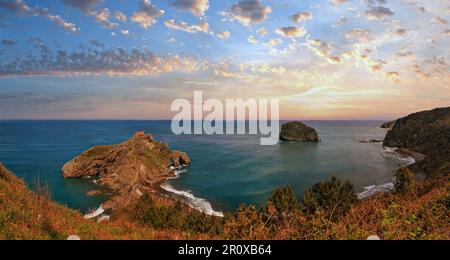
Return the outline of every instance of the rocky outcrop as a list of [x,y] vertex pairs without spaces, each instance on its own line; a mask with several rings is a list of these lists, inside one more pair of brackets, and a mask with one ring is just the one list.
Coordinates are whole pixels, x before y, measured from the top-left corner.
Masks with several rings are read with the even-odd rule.
[[392,121],[390,121],[382,124],[380,127],[380,128],[387,129],[391,129],[395,126],[396,120]]
[[281,129],[280,138],[281,141],[294,142],[319,142],[320,140],[318,134],[315,129],[312,128],[300,122],[290,122],[282,125]]
[[[159,184],[167,179],[175,177],[174,171],[182,167],[186,167],[190,165],[189,157],[185,153],[177,151],[171,151],[167,144],[155,141],[151,135],[143,132],[138,132],[130,139],[120,144],[108,146],[100,146],[94,147],[86,151],[63,166],[62,173],[65,178],[88,178],[95,179],[95,182],[107,189],[109,193],[113,195],[111,199],[101,206],[105,209],[117,209],[127,205],[134,200],[141,197],[144,193],[157,193],[159,188]],[[98,191],[90,193],[98,195]]]
[[419,153],[424,155],[418,163],[414,166],[428,175],[441,174],[448,175],[450,172],[450,108],[439,108],[430,111],[426,111],[413,114],[398,120],[392,130],[389,131],[384,141],[384,146],[391,147],[401,148],[400,151],[407,151],[410,153]]

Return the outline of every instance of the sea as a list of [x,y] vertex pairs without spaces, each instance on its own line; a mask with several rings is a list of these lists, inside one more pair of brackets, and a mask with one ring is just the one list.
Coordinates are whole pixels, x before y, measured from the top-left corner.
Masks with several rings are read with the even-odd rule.
[[125,141],[138,131],[150,133],[158,140],[168,143],[170,148],[187,152],[193,164],[187,169],[179,173],[179,177],[163,184],[162,189],[183,197],[194,207],[206,213],[218,215],[223,212],[235,210],[242,204],[263,205],[275,189],[284,186],[291,186],[299,197],[311,186],[334,175],[343,180],[349,179],[362,196],[368,195],[380,188],[381,190],[392,187],[394,172],[399,166],[411,163],[411,158],[402,157],[380,143],[363,143],[359,140],[383,139],[388,130],[379,128],[381,121],[303,121],[316,129],[321,139],[321,143],[280,143],[274,146],[260,146],[260,136],[252,135],[174,135],[171,130],[171,121],[66,121],[62,120],[40,121],[13,121],[0,121],[0,162],[25,181],[33,189],[36,183],[47,183],[54,201],[86,213],[98,208],[108,198],[102,197],[88,197],[85,193],[96,188],[95,184],[86,180],[69,180],[62,178],[61,169],[65,163],[93,146],[115,144]]

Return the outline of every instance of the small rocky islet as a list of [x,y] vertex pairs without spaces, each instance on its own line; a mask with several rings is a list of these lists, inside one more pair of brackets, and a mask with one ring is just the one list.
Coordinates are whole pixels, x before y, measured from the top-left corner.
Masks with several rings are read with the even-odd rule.
[[[159,185],[166,180],[176,177],[175,171],[179,170],[184,167],[188,167],[191,163],[187,154],[179,151],[171,151],[168,145],[161,142],[155,141],[152,135],[141,132],[137,132],[132,138],[120,144],[108,146],[99,146],[91,148],[67,163],[63,166],[62,173],[65,178],[78,178],[95,179],[95,183],[106,190],[112,197],[102,205],[102,208],[116,210],[124,207],[146,194],[154,194],[158,196],[160,189]],[[101,190],[88,192],[89,196],[96,196],[101,195]]]
[[280,141],[287,142],[320,142],[320,140],[319,136],[317,132],[314,128],[310,127],[305,124],[301,122],[295,121],[297,122],[289,122],[282,125],[280,135]]

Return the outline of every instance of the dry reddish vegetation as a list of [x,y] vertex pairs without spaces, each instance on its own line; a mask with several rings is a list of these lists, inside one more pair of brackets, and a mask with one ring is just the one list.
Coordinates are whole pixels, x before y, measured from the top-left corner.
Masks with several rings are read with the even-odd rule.
[[[288,188],[281,188],[273,194],[266,206],[259,208],[252,206],[242,206],[235,214],[229,214],[223,219],[212,218],[186,208],[178,203],[168,203],[145,196],[135,204],[123,211],[109,222],[100,224],[90,220],[85,220],[78,212],[52,202],[48,197],[48,189],[38,185],[35,192],[30,191],[24,183],[0,165],[0,239],[65,239],[70,235],[76,234],[83,239],[257,239],[298,239],[302,240],[321,239],[365,239],[371,235],[377,235],[384,239],[450,239],[450,183],[448,178],[435,179],[418,184],[406,192],[375,197],[364,201],[354,202],[352,207],[345,206],[345,210],[336,218],[336,209],[325,203],[317,203],[318,209],[313,213],[307,206],[312,203],[310,194],[298,202],[292,190]],[[353,195],[346,183],[331,179],[309,191],[316,192],[313,197],[322,196],[319,201],[340,201]]]
[[440,187],[430,188],[428,183],[424,184],[414,191],[406,194],[394,194],[376,197],[360,203],[351,209],[347,216],[341,219],[333,228],[333,235],[338,239],[364,239],[370,235],[377,234],[383,239],[450,239],[450,185],[446,179]]
[[[47,188],[41,186],[36,188],[37,192],[33,192],[29,190],[23,181],[17,178],[0,164],[0,239],[38,240],[59,239],[65,239],[70,235],[78,235],[81,239],[90,240],[99,239],[103,240],[122,239],[183,239],[190,238],[186,235],[172,230],[157,230],[147,227],[141,227],[128,221],[117,219],[107,223],[102,223],[98,224],[91,220],[85,220],[79,212],[67,208],[50,201]],[[201,238],[200,236],[191,238]]]

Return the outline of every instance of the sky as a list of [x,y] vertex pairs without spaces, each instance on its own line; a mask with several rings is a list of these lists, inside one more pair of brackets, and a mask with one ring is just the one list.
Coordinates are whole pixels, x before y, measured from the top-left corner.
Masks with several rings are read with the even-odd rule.
[[450,105],[450,2],[446,0],[240,0],[64,0],[47,1],[27,0],[0,0],[0,119],[170,119],[175,114],[170,109],[172,101],[179,98],[192,99],[194,90],[203,90],[205,98],[224,100],[228,98],[276,98],[280,100],[281,118],[316,120],[393,119],[415,112]]

